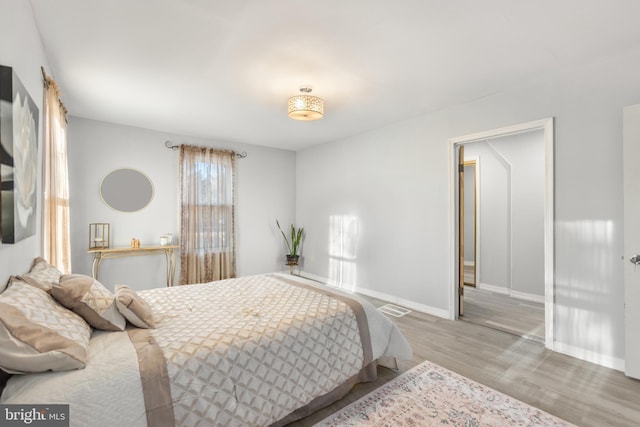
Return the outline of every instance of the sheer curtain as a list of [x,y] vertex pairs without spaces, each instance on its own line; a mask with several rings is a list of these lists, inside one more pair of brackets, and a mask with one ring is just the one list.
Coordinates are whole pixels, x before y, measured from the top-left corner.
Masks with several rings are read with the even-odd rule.
[[181,145],[179,150],[181,211],[180,244],[181,273],[179,281],[179,285],[207,282],[236,276],[234,198],[235,165],[236,157],[234,152],[204,147]]
[[49,263],[55,266],[64,273],[71,273],[70,240],[69,195],[66,130],[66,109],[60,100],[60,91],[55,81],[45,73],[44,68],[42,68],[44,83],[44,127],[43,160],[43,230],[42,234],[43,256]]

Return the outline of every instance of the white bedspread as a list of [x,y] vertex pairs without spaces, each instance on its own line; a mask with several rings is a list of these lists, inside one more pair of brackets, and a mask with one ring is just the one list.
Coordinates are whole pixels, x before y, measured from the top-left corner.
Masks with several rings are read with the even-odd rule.
[[5,404],[29,403],[34,404],[70,404],[70,418],[72,426],[111,426],[146,427],[147,423],[136,354],[135,350],[126,332],[110,332],[94,331],[90,344],[89,359],[86,369],[63,372],[49,372],[25,375],[15,375],[9,381],[3,393],[1,401]]
[[[84,370],[12,376],[1,398],[2,403],[23,403],[44,404],[69,403],[71,425],[84,427],[112,425],[147,426],[147,418],[136,350],[126,332],[103,332],[95,331],[90,342],[89,362]],[[195,309],[225,310],[235,304],[223,297],[228,291],[220,292],[220,300],[204,300],[194,305],[193,293],[199,286],[206,287],[210,299],[217,294],[209,291],[219,285],[215,282],[206,285],[192,285],[190,298],[180,299],[181,289],[158,289],[140,292],[160,315],[158,330],[152,332],[163,347],[177,347],[173,342],[176,329],[167,332],[162,325],[170,325],[180,317],[177,312]],[[358,300],[364,309],[369,327],[373,360],[391,357],[408,360],[412,357],[411,348],[396,326],[368,302],[351,294],[335,291]],[[245,294],[243,308],[231,308],[223,317],[234,316],[234,321],[256,321],[256,316],[261,315],[268,302],[264,295],[254,302]],[[332,289],[317,283],[287,275],[281,275],[285,281],[295,280],[309,287],[314,287],[325,293]],[[181,423],[177,411],[176,416],[176,425],[190,425],[189,416]],[[175,379],[181,381],[188,377],[174,374]],[[199,317],[187,316],[191,322]],[[166,354],[171,364],[171,352]],[[174,401],[177,395],[174,389],[172,393]],[[242,324],[238,322],[238,328],[242,329]],[[215,329],[216,325],[205,325]],[[169,366],[170,373],[175,367]],[[170,299],[164,297],[171,294]]]
[[412,349],[400,331],[395,323],[391,321],[374,306],[365,299],[356,294],[318,283],[318,282],[300,277],[296,277],[284,274],[275,274],[278,276],[290,279],[295,279],[297,282],[323,290],[346,296],[355,300],[361,304],[365,311],[370,330],[373,358],[378,360],[380,359],[395,358],[402,360],[412,360]]

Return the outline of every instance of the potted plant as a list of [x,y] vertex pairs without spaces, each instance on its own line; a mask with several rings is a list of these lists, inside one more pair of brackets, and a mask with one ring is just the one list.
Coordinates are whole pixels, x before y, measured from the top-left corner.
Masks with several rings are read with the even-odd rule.
[[276,220],[277,225],[284,239],[288,249],[287,260],[287,265],[297,265],[299,258],[299,251],[304,231],[303,227],[297,228],[291,223],[290,234],[290,240],[280,226],[278,220]]

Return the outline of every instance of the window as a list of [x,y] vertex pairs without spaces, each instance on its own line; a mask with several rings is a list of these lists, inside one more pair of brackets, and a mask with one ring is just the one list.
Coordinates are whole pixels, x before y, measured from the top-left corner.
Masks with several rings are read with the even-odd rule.
[[210,148],[181,145],[180,150],[181,225],[181,267],[180,284],[199,283],[231,277],[235,277],[235,230],[234,183],[235,153]]

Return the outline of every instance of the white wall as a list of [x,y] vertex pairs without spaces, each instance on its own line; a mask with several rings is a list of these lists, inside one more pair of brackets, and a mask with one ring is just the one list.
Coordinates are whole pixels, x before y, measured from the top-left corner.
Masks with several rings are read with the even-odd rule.
[[[72,226],[72,270],[77,273],[90,274],[92,256],[88,254],[88,223],[106,222],[111,224],[113,246],[128,246],[132,237],[136,237],[144,244],[158,244],[160,235],[166,232],[179,233],[178,182],[178,152],[164,147],[165,141],[233,149],[237,151],[247,151],[248,156],[237,161],[236,181],[237,187],[237,259],[239,276],[283,270],[284,250],[275,223],[276,218],[285,223],[292,221],[294,213],[295,175],[295,153],[289,151],[167,134],[149,130],[72,117],[68,126],[68,143],[70,194],[70,211]],[[122,212],[111,209],[101,200],[99,186],[103,178],[111,171],[122,167],[134,168],[146,174],[153,182],[155,193],[150,205],[137,212]],[[161,255],[103,260],[99,280],[109,287],[122,282],[140,290],[165,285],[164,259]]]
[[[303,254],[305,258],[305,273],[327,278],[346,288],[358,288],[369,293],[381,293],[402,298],[407,306],[411,302],[417,303],[426,311],[444,315],[448,309],[447,285],[450,279],[448,230],[449,218],[448,155],[446,115],[442,113],[431,116],[412,120],[342,141],[314,147],[297,153],[296,219],[298,224],[305,227],[306,237]],[[332,217],[351,218],[359,225],[353,236],[356,255],[346,263],[329,257],[329,245],[341,231],[330,227]],[[355,271],[342,280],[332,262]]]
[[332,215],[354,215],[359,223],[355,286],[365,291],[390,295],[411,306],[419,306],[434,313],[448,313],[453,264],[449,228],[451,223],[450,208],[448,139],[478,132],[555,116],[555,349],[620,369],[624,352],[624,293],[622,271],[622,107],[640,102],[640,46],[595,62],[541,78],[536,82],[468,104],[413,119],[354,137],[298,152],[296,220],[307,229],[305,271],[318,276],[329,277],[328,237],[330,233],[328,218]]
[[478,283],[479,287],[494,287],[508,289],[511,285],[511,267],[512,215],[511,202],[512,184],[511,180],[512,170],[511,165],[490,145],[486,141],[465,144],[464,149],[465,156],[478,156],[479,179],[480,219],[479,227],[480,259]]
[[545,198],[544,194],[545,176],[544,141],[543,130],[534,131],[491,140],[489,144],[511,165],[511,191],[510,195],[511,203],[511,239],[510,243],[511,257],[511,263],[510,290],[534,296],[543,296],[545,292],[544,285],[544,214]]
[[[41,165],[42,141],[42,111],[43,91],[42,76],[40,68],[43,65],[50,75],[51,73],[33,17],[30,2],[22,0],[0,0],[0,60],[1,65],[12,67],[24,85],[39,109],[38,150],[38,165]],[[28,271],[34,258],[41,254],[41,208],[42,204],[41,191],[41,171],[38,170],[38,202],[36,229],[36,235],[13,244],[0,244],[0,287],[6,283],[10,275],[20,274]]]
[[465,144],[465,157],[474,156],[478,158],[479,169],[480,205],[480,265],[479,285],[490,289],[501,288],[508,294],[512,291],[532,297],[544,296],[544,187],[545,181],[544,136],[542,130],[516,134]]

